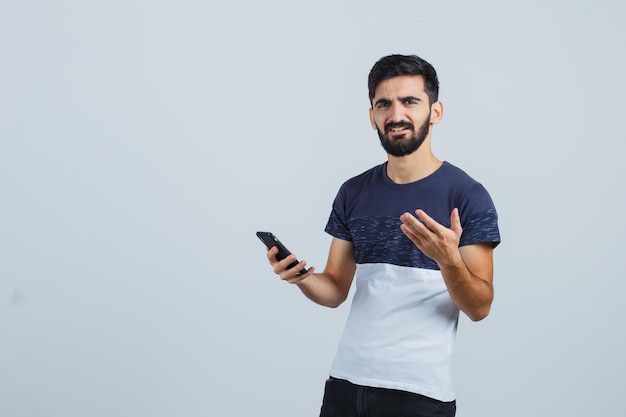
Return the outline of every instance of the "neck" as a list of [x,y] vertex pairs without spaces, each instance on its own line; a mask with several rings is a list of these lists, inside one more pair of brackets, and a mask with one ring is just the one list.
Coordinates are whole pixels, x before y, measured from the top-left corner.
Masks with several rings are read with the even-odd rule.
[[430,175],[441,167],[442,163],[430,150],[425,142],[418,150],[411,154],[403,157],[396,157],[388,154],[387,175],[394,183],[401,184],[405,184],[417,181]]

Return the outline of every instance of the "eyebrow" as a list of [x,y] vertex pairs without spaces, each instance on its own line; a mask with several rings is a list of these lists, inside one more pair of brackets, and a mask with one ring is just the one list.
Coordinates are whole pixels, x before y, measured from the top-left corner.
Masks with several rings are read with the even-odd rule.
[[386,104],[390,103],[390,100],[385,98],[382,98],[378,100],[373,104],[376,106],[380,104]]
[[[419,98],[414,96],[407,96],[403,97],[400,97],[399,100],[404,101],[408,100],[415,101],[421,101],[423,100]],[[386,98],[382,98],[377,100],[374,104],[376,106],[380,104],[388,104],[392,101],[391,100]]]

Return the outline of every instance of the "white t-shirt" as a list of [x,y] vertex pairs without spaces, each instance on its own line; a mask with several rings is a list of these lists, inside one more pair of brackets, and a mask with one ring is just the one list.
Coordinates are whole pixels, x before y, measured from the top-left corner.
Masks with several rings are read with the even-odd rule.
[[334,377],[348,380],[359,385],[396,389],[417,393],[442,401],[451,401],[455,399],[452,383],[451,361],[458,322],[459,311],[451,299],[438,266],[434,261],[423,254],[401,231],[399,217],[405,212],[413,213],[419,207],[444,226],[450,227],[450,214],[455,207],[459,209],[463,230],[460,246],[490,241],[495,247],[500,241],[496,211],[488,193],[481,185],[459,169],[445,162],[440,169],[422,180],[408,184],[395,184],[386,176],[386,164],[379,165],[343,184],[334,202],[326,231],[337,238],[354,242],[357,267],[355,279],[356,289],[350,312],[330,373]]

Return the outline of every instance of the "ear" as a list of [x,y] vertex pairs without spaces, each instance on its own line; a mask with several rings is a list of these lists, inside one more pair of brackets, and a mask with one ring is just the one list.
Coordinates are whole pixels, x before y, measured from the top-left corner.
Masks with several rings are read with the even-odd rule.
[[430,120],[431,124],[436,124],[440,122],[442,120],[444,111],[444,107],[442,102],[438,101],[431,105],[431,115]]
[[377,130],[377,127],[374,118],[373,112],[373,108],[371,106],[369,109],[369,113],[370,121],[371,125],[374,130]]

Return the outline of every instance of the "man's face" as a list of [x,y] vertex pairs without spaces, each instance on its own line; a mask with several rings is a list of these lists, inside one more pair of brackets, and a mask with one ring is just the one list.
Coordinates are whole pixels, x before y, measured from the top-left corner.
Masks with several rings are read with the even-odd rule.
[[381,144],[388,154],[399,157],[411,154],[419,148],[430,133],[431,115],[431,108],[428,96],[424,91],[424,85],[423,78],[419,76],[398,76],[381,82],[377,87],[370,111],[370,117],[372,125],[378,132]]

